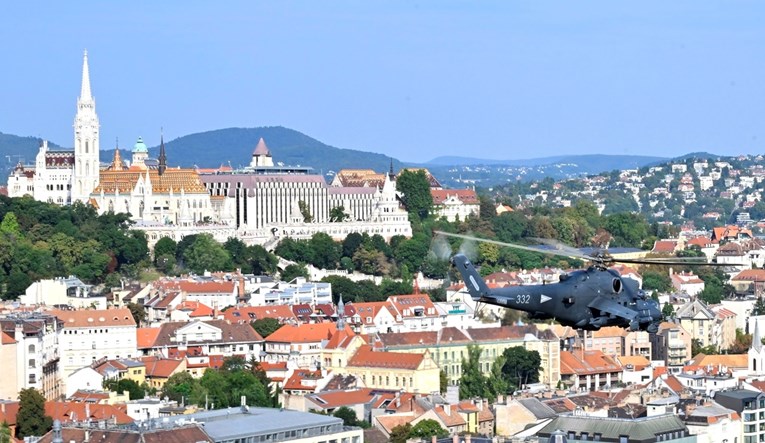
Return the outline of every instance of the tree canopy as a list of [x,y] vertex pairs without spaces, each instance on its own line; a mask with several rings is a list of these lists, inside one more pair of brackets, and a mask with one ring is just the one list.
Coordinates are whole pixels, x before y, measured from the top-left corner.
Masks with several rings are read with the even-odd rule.
[[63,275],[75,275],[87,283],[96,284],[103,283],[110,274],[119,272],[129,277],[136,276],[141,263],[148,263],[148,250],[147,241],[143,232],[129,229],[131,223],[127,215],[109,213],[98,216],[94,208],[78,203],[68,206],[62,206],[36,201],[30,197],[12,198],[0,196],[0,267],[0,296],[4,299],[14,299],[24,292],[32,282],[42,279],[49,279]]
[[52,417],[45,415],[45,399],[41,393],[33,388],[26,388],[19,391],[19,408],[16,419],[16,437],[20,439],[29,436],[36,436],[40,437],[47,433],[52,427]]

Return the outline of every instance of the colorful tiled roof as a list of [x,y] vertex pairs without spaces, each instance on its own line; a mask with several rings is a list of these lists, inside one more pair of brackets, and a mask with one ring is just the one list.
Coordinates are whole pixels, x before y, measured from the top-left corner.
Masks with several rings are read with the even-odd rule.
[[[283,326],[269,336],[266,341],[269,342],[294,343],[315,343],[324,340],[329,340],[337,330],[336,324],[331,322],[320,323],[293,325],[289,324]],[[354,333],[348,325],[346,325],[346,333],[350,335],[354,335]]]
[[354,356],[348,361],[347,366],[356,367],[398,368],[401,369],[414,370],[418,368],[424,359],[424,354],[420,353],[404,353],[377,351],[373,351],[371,346],[367,345],[359,348]]
[[52,310],[49,312],[63,321],[65,328],[78,328],[99,327],[110,326],[108,327],[123,326],[135,326],[136,324],[131,312],[128,308],[116,308],[118,309],[94,310]]

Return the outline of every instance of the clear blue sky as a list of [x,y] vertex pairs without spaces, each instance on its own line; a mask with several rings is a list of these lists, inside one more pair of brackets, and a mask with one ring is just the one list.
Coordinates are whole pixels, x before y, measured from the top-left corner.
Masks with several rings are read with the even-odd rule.
[[152,145],[158,142],[161,125],[167,139],[210,129],[280,125],[295,129],[333,146],[385,153],[406,161],[425,161],[440,155],[462,155],[485,158],[527,158],[571,153],[609,153],[672,156],[702,150],[727,155],[765,152],[765,2],[759,1],[441,1],[262,1],[4,2],[0,10],[0,132],[38,136],[71,147],[72,124],[79,87],[83,48],[89,51],[92,86],[102,127],[101,148],[113,148],[116,136],[124,147],[141,135]]

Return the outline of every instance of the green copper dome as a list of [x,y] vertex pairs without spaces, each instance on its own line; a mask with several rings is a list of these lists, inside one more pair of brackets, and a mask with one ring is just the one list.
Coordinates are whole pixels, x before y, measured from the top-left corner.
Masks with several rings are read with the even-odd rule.
[[148,153],[148,149],[146,145],[144,143],[141,137],[139,136],[138,140],[135,144],[132,151],[134,153]]

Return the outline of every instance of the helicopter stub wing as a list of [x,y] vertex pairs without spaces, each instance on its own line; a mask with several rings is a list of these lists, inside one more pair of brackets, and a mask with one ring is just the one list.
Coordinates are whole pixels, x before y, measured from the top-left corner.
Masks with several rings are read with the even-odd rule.
[[637,313],[634,309],[629,309],[619,304],[614,301],[602,296],[600,296],[595,298],[592,302],[588,304],[588,308],[596,309],[613,317],[620,317],[632,322],[637,317]]

